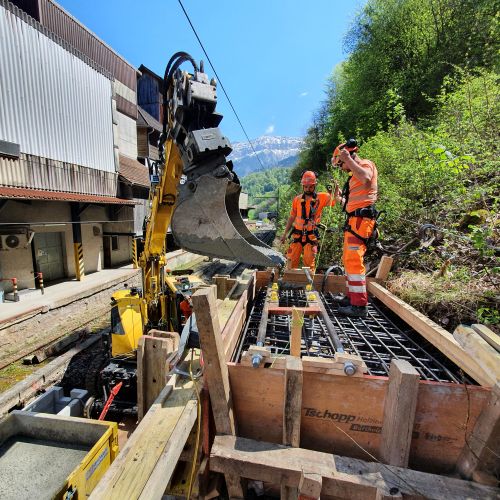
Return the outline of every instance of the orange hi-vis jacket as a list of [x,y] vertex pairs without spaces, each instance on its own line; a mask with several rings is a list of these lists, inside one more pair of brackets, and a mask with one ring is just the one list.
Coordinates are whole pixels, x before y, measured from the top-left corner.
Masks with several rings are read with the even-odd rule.
[[372,161],[364,159],[360,161],[360,165],[370,170],[372,174],[372,177],[369,184],[364,184],[354,176],[351,177],[349,181],[349,194],[346,208],[346,212],[350,213],[359,208],[367,207],[374,204],[377,200],[377,191],[378,193],[377,179],[378,175],[376,166]]
[[290,216],[295,217],[293,228],[294,241],[300,241],[304,244],[308,242],[307,240],[317,240],[317,236],[315,233],[317,226],[320,222],[323,209],[328,206],[334,206],[336,200],[328,193],[321,192],[315,193],[311,196],[307,196],[303,194],[296,196],[293,200]]

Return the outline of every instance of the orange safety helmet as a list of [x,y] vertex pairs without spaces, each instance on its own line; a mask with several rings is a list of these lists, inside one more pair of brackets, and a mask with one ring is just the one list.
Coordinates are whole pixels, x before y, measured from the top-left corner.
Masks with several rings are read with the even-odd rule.
[[332,161],[333,165],[338,166],[340,163],[339,157],[340,153],[343,149],[346,149],[349,153],[353,153],[358,151],[357,141],[355,139],[351,138],[345,143],[339,144],[335,149],[332,155]]
[[314,171],[306,171],[302,174],[301,181],[302,186],[313,186],[317,184],[317,177]]

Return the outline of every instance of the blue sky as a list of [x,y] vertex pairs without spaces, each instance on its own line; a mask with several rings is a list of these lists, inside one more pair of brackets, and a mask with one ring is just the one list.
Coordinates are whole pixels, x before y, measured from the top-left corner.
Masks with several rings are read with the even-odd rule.
[[[363,1],[333,0],[183,0],[184,5],[251,139],[264,134],[302,137],[310,124],[312,115],[323,99],[327,79],[334,67],[345,58],[342,40]],[[177,1],[173,0],[57,0],[61,5],[133,65],[137,67],[143,64],[162,76],[170,55],[180,50],[188,51],[197,60],[205,57]],[[218,111],[225,115],[220,129],[234,142],[246,139],[220,89]],[[204,69],[213,76],[206,60]]]

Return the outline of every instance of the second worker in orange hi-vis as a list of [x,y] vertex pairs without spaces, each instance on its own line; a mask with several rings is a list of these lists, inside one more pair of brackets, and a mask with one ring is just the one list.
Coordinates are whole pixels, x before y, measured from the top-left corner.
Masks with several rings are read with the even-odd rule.
[[364,258],[368,246],[376,236],[376,228],[378,212],[375,207],[378,192],[377,181],[377,167],[372,161],[360,158],[357,154],[358,148],[355,139],[350,139],[345,143],[337,146],[332,156],[332,164],[349,173],[350,177],[340,195],[335,199],[342,204],[343,211],[346,212],[346,222],[344,229],[343,261],[346,277],[347,295],[339,301],[341,306],[338,311],[344,315],[356,317],[366,317],[368,300],[365,271]]
[[[287,251],[287,268],[294,269],[299,267],[301,254],[303,259],[303,265],[310,268],[313,274],[315,270],[315,261],[318,250],[319,238],[318,225],[320,222],[323,209],[328,206],[334,206],[335,202],[334,194],[330,192],[316,192],[317,178],[317,174],[312,171],[306,171],[302,173],[301,182],[304,192],[293,199],[291,211],[281,242],[284,243],[293,225],[292,237],[293,239]],[[340,196],[339,186],[335,186],[335,195]]]

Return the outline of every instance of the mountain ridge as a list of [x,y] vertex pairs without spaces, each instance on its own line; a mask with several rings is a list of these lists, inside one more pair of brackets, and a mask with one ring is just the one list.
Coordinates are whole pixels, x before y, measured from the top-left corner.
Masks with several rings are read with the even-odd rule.
[[299,137],[273,136],[267,136],[265,135],[252,140],[253,147],[247,142],[237,142],[232,145],[234,151],[228,156],[228,160],[232,160],[238,176],[243,177],[251,173],[264,170],[268,168],[277,166],[284,167],[293,166],[298,159],[298,156],[303,145],[303,139]]

